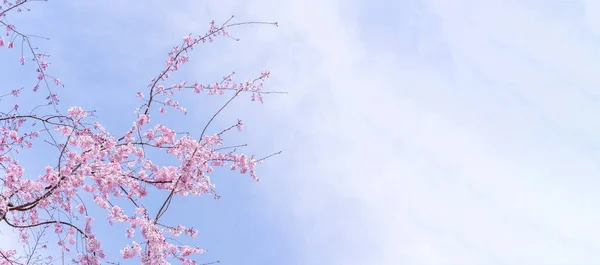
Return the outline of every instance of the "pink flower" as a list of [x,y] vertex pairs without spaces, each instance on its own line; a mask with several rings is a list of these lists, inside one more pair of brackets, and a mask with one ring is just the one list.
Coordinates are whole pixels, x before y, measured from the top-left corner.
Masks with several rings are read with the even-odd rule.
[[72,107],[68,109],[67,114],[71,117],[76,118],[74,119],[79,119],[83,118],[87,116],[87,112],[85,112],[82,108],[78,107]]
[[69,244],[73,245],[77,242],[75,240],[72,236],[68,235],[70,236],[66,236],[68,237],[66,238],[69,243]]
[[150,118],[149,116],[144,114],[140,114],[136,122],[136,123],[138,126],[142,126],[150,122]]
[[27,243],[28,242],[29,234],[26,230],[22,230],[20,233],[20,241],[24,243]]
[[63,232],[62,225],[58,222],[57,222],[53,225],[55,226],[54,231],[55,233],[59,234]]
[[11,140],[16,141],[19,139],[18,134],[17,132],[13,130],[14,131],[10,131],[9,136]]
[[76,208],[77,210],[80,214],[84,214],[85,212],[85,206],[83,204],[79,204]]
[[129,228],[125,231],[127,231],[126,237],[128,238],[132,238],[134,235],[135,230],[133,228]]
[[148,130],[144,135],[144,136],[148,141],[149,139],[149,141],[154,139],[154,131],[152,130]]
[[190,35],[186,36],[183,38],[184,42],[186,45],[190,45],[191,41],[191,37],[189,36]]

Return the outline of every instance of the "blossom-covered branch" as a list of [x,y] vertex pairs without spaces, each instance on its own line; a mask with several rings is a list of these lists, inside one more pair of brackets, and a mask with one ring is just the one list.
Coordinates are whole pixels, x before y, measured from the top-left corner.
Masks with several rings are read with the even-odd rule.
[[[269,77],[269,71],[262,71],[254,78],[244,81],[235,81],[233,72],[219,82],[211,84],[189,83],[185,81],[170,85],[166,84],[172,73],[177,71],[188,61],[190,52],[199,45],[213,43],[218,36],[238,40],[229,34],[229,28],[252,24],[278,25],[276,23],[254,22],[233,23],[233,17],[219,25],[210,21],[208,32],[202,34],[185,36],[181,44],[174,47],[168,54],[164,69],[150,81],[146,91],[140,91],[135,96],[144,103],[135,111],[136,117],[130,129],[121,134],[108,132],[94,113],[79,107],[71,107],[64,113],[60,111],[58,96],[51,90],[48,79],[60,86],[60,80],[47,74],[49,63],[44,60],[48,57],[32,47],[31,35],[27,35],[8,22],[7,15],[13,12],[20,12],[28,2],[24,0],[4,1],[0,13],[0,23],[6,27],[8,39],[0,38],[0,47],[14,48],[16,38],[22,39],[22,51],[27,50],[35,64],[38,81],[33,90],[37,91],[42,81],[48,89],[47,105],[53,106],[53,114],[37,113],[43,110],[36,107],[23,114],[18,105],[7,112],[0,113],[0,164],[5,173],[0,178],[0,222],[19,230],[22,243],[31,244],[29,233],[32,229],[54,227],[53,231],[58,237],[56,244],[65,255],[72,251],[70,246],[76,245],[78,236],[83,244],[81,250],[73,254],[72,262],[79,264],[98,264],[105,259],[104,247],[92,228],[95,219],[88,210],[89,202],[82,200],[80,194],[86,193],[93,199],[93,203],[105,211],[109,224],[122,223],[127,224],[126,237],[141,239],[140,243],[134,241],[120,250],[124,259],[138,257],[143,264],[167,264],[167,259],[173,259],[185,264],[198,264],[191,255],[205,252],[199,247],[180,243],[175,238],[185,234],[194,239],[199,231],[177,224],[166,224],[159,220],[166,214],[175,196],[198,196],[206,194],[219,198],[209,176],[218,167],[227,167],[258,181],[255,167],[264,161],[236,151],[247,145],[223,146],[224,136],[235,128],[239,131],[244,130],[241,119],[217,133],[209,133],[209,129],[222,110],[243,93],[250,93],[252,101],[263,102],[263,95],[281,93],[274,91],[263,91],[263,84]],[[167,109],[171,108],[185,114],[187,111],[173,96],[186,90],[199,94],[205,91],[210,95],[223,95],[230,91],[229,100],[213,113],[197,138],[187,133],[180,133],[166,125],[152,122],[154,115],[167,115]],[[38,177],[27,175],[24,166],[16,159],[22,150],[34,148],[43,143],[55,146],[54,161],[43,169]],[[153,201],[145,198],[155,198],[158,190],[168,191],[168,195],[162,200],[158,211],[152,214],[144,205]],[[0,264],[19,264],[16,250],[0,250]],[[156,159],[154,151],[173,157],[178,162],[166,164]],[[9,91],[3,96],[18,98],[23,88]],[[25,63],[23,54],[21,64]]]

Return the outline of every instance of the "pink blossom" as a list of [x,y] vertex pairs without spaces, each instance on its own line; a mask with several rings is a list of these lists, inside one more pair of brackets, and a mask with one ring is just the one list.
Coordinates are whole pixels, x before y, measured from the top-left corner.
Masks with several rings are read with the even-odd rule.
[[70,243],[68,244],[74,245],[76,243],[75,238],[74,238],[70,235],[66,237],[67,241],[68,242]]
[[62,225],[58,222],[54,224],[54,232],[58,234],[62,233],[63,229],[62,230]]
[[188,36],[190,35],[186,36],[183,38],[184,42],[186,45],[190,45],[192,41],[190,36]]
[[72,117],[78,119],[79,119],[83,118],[87,116],[87,113],[82,109],[79,107],[72,107],[68,109],[67,114]]
[[10,131],[9,136],[11,140],[16,141],[19,139],[18,134],[17,132],[13,130],[14,131]]
[[128,228],[127,231],[126,237],[131,238],[134,236],[134,231],[136,231],[132,228]]
[[150,117],[148,115],[144,114],[140,114],[136,123],[138,126],[142,126],[150,122]]
[[20,235],[20,241],[23,243],[27,243],[29,238],[29,232],[28,234],[25,230],[21,230]]
[[77,210],[80,214],[84,214],[85,212],[85,206],[83,204],[79,204],[76,208]]

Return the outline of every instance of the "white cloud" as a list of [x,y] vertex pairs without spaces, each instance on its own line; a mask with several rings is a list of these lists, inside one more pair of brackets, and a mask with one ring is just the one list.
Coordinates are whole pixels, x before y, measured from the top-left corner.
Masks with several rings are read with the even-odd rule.
[[[271,8],[256,3],[254,7],[270,14],[282,14],[282,30],[299,32],[303,49],[312,52],[310,68],[285,64],[299,58],[283,48],[271,50],[276,82],[291,92],[283,106],[275,103],[278,118],[285,117],[285,132],[274,138],[275,143],[287,143],[285,158],[294,161],[285,167],[274,167],[270,177],[285,179],[273,184],[282,190],[271,195],[274,200],[290,199],[283,202],[298,219],[290,225],[290,231],[296,231],[303,263],[354,264],[376,264],[521,263],[574,264],[600,261],[596,253],[599,215],[595,190],[598,122],[594,117],[598,110],[593,97],[598,95],[598,79],[593,73],[597,55],[585,26],[578,19],[576,2],[564,2],[564,6],[547,6],[531,1],[526,3],[491,1],[484,2],[466,1],[460,3],[430,0],[421,20],[433,20],[441,34],[437,39],[421,39],[414,56],[401,56],[394,50],[373,50],[361,39],[354,4],[331,1],[288,1]],[[437,64],[441,58],[432,55],[449,53],[446,64]],[[553,19],[558,11],[561,19]],[[351,11],[339,12],[342,7]]]

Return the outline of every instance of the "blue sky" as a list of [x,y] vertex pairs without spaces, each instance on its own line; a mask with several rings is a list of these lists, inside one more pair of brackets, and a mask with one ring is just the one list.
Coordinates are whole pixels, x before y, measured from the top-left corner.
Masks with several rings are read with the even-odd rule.
[[[185,223],[200,229],[197,243],[209,251],[199,261],[221,260],[222,264],[600,264],[600,201],[596,191],[599,184],[600,119],[598,63],[600,56],[600,4],[596,1],[404,0],[392,1],[276,0],[222,1],[146,1],[142,4],[129,1],[53,1],[30,4],[33,11],[13,18],[24,31],[52,38],[51,42],[37,42],[53,56],[52,71],[67,84],[61,91],[63,106],[76,105],[96,110],[104,125],[117,133],[130,125],[136,103],[134,96],[163,65],[167,51],[189,32],[204,32],[209,20],[223,21],[233,14],[240,20],[279,21],[280,27],[246,27],[233,30],[240,42],[223,39],[197,50],[181,75],[193,80],[216,80],[233,70],[246,79],[267,68],[273,72],[266,88],[290,93],[267,98],[263,106],[240,100],[221,117],[218,124],[225,126],[239,118],[245,121],[247,130],[231,140],[250,143],[249,153],[268,154],[281,149],[285,152],[260,167],[260,184],[235,174],[214,174],[213,179],[223,199],[181,200],[169,213],[173,221],[185,215]],[[222,99],[199,97],[183,98],[190,111],[186,120],[169,120],[173,126],[197,131]],[[19,57],[6,50],[0,50],[1,58],[16,58],[13,64],[1,64],[2,72],[16,71],[31,80],[24,69],[14,69]],[[105,244],[126,244],[124,232],[105,236]],[[0,239],[1,247],[11,243],[7,234]],[[106,248],[110,255],[118,255],[118,248]],[[36,159],[23,158],[23,163],[39,163]]]

